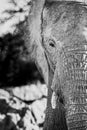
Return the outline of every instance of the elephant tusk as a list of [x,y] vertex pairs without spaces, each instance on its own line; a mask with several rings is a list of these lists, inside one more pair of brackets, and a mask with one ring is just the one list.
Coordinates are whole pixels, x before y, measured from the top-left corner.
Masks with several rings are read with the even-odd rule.
[[52,109],[55,109],[57,104],[57,95],[54,91],[52,94],[51,103]]

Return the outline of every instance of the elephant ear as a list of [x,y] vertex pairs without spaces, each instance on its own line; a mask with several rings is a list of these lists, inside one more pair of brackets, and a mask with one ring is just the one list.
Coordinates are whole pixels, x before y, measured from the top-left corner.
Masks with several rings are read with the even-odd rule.
[[42,74],[46,83],[48,84],[48,64],[45,56],[44,49],[42,46],[42,42],[41,29],[42,20],[41,20],[43,8],[45,3],[45,0],[33,0],[32,3],[31,8],[28,19],[27,26],[27,35],[26,39],[29,52],[31,53],[31,57],[35,60],[35,64],[36,63],[39,70]]

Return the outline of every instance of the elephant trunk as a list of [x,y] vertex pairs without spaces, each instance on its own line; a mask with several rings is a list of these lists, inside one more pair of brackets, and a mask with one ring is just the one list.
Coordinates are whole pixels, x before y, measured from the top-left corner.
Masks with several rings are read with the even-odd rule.
[[69,94],[68,92],[67,95],[68,96],[70,96],[66,99],[68,99],[65,108],[66,106],[66,120],[68,128],[68,130],[86,130],[87,128],[87,110],[86,95],[86,91],[84,86],[76,86],[75,91]]
[[63,81],[61,83],[63,87],[62,86],[63,91],[62,89],[65,99],[66,117],[67,125],[69,130],[86,130],[87,128],[87,94],[86,90],[87,82],[87,45],[85,44],[77,44],[70,47],[65,47],[64,50],[62,57],[64,58],[62,64],[64,69],[62,69],[63,79]]
[[[59,63],[57,67],[59,67],[58,70],[59,79],[58,80],[60,81],[60,85],[59,85],[64,98],[64,106],[66,110],[66,120],[68,128],[68,130],[87,130],[87,94],[86,90],[87,82],[87,45],[85,44],[77,44],[73,45],[65,47],[64,48],[60,56],[59,56],[61,61]],[[57,90],[53,84],[54,87],[53,88],[52,87],[53,91]],[[60,64],[61,62],[61,66]],[[55,77],[57,77],[56,75]],[[59,88],[58,89],[59,91]]]

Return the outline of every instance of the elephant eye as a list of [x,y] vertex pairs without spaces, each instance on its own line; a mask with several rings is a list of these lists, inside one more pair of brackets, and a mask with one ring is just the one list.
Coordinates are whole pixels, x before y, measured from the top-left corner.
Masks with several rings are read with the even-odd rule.
[[55,42],[53,40],[49,40],[49,46],[53,48],[55,47]]
[[56,44],[54,40],[52,39],[47,39],[45,43],[44,41],[44,46],[46,51],[52,55],[54,55],[54,54],[56,50]]

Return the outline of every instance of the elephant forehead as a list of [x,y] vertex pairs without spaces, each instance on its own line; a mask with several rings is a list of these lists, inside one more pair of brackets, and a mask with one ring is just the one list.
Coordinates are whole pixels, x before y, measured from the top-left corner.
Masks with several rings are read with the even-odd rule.
[[77,43],[81,44],[85,42],[86,44],[87,42],[87,15],[84,19],[83,17],[83,20],[80,19],[76,24],[76,26],[73,22],[77,22],[75,21],[71,22],[73,21],[66,20],[63,24],[61,21],[61,23],[59,22],[53,25],[53,29],[52,27],[51,32],[52,38],[53,36],[56,40],[57,41],[61,41],[59,42],[63,45],[64,44],[68,45],[69,44],[77,44]]
[[82,4],[76,3],[71,4],[67,3],[64,6],[64,3],[56,3],[46,8],[45,7],[44,14],[43,27],[45,31],[44,30],[44,35],[49,38],[50,37],[54,37],[56,40],[67,44],[68,41],[68,43],[72,43],[83,42],[85,40],[87,40],[87,28],[86,30],[87,24],[87,10]]

